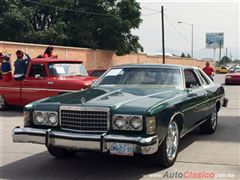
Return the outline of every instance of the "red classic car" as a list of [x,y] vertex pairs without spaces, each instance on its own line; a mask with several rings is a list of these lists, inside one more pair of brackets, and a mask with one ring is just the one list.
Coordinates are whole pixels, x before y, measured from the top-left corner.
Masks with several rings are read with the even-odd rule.
[[82,61],[76,60],[69,60],[49,59],[42,58],[38,59],[33,59],[29,61],[27,72],[23,80],[19,81],[15,80],[4,81],[4,80],[0,78],[0,110],[4,110],[8,105],[14,105],[23,106],[33,101],[51,96],[69,92],[77,91],[89,87],[96,78],[88,76],[86,69],[83,65]]
[[240,85],[240,67],[235,67],[231,69],[230,70],[228,74],[226,74],[225,79],[225,84],[228,85],[236,84],[237,86],[237,84]]

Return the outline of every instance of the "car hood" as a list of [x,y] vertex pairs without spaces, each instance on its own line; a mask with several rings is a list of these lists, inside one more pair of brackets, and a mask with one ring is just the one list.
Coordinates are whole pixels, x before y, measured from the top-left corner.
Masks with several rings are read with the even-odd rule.
[[226,74],[228,76],[240,76],[240,73],[238,72],[234,73],[230,73]]
[[181,93],[181,90],[173,88],[168,88],[164,87],[160,88],[156,86],[149,86],[145,87],[141,86],[128,86],[123,87],[119,86],[118,87],[107,87],[89,88],[89,89],[73,93],[70,93],[62,95],[49,98],[43,102],[46,103],[52,102],[56,103],[60,103],[62,105],[75,105],[101,107],[109,107],[114,110],[117,110],[118,113],[125,113],[129,112],[134,113],[140,113],[147,110],[157,104],[165,102],[169,99]]

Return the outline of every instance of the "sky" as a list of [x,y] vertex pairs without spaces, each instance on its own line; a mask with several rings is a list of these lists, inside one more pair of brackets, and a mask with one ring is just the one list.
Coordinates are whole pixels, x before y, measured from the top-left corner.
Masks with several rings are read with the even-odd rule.
[[[186,23],[193,24],[193,45],[194,43],[193,57],[198,59],[209,58],[214,58],[214,49],[205,49],[205,34],[209,32],[224,32],[224,47],[221,53],[222,56],[227,55],[233,59],[240,59],[240,9],[240,1],[235,0],[221,1],[214,0],[202,1],[193,0],[183,1],[175,1],[167,0],[169,1],[151,0],[136,0],[140,2],[143,22],[138,29],[133,30],[133,34],[138,35],[140,39],[140,43],[144,47],[144,51],[148,54],[157,54],[161,53],[162,46],[161,29],[161,15],[159,12],[162,4],[164,7],[165,43],[166,52],[179,55],[183,52],[191,55],[191,26],[184,24],[178,24],[178,20]],[[216,49],[215,54],[215,59],[219,59],[219,49]]]

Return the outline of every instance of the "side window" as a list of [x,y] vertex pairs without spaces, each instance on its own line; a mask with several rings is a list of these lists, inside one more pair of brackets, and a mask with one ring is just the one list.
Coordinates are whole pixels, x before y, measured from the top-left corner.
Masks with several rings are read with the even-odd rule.
[[186,88],[190,88],[199,87],[201,85],[194,71],[189,69],[190,70],[184,70],[185,79],[185,83],[187,84],[185,84]]
[[206,75],[200,70],[198,70],[199,74],[199,75],[201,78],[204,84],[206,85],[210,84],[210,80],[209,82],[208,77],[206,77]]
[[31,68],[29,76],[32,77],[46,77],[47,75],[46,76],[46,71],[44,65],[42,64],[33,64]]

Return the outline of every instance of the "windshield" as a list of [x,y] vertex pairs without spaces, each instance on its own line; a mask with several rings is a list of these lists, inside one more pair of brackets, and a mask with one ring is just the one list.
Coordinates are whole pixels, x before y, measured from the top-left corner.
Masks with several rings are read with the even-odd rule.
[[148,85],[152,85],[171,86],[177,88],[181,88],[181,74],[179,69],[161,68],[121,68],[117,69],[112,69],[107,72],[104,76],[97,84],[98,85]]
[[54,76],[64,76],[62,77],[71,76],[88,76],[87,72],[85,68],[82,63],[50,63],[49,66],[49,73]]

